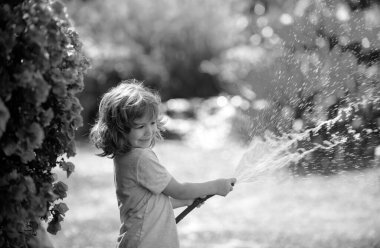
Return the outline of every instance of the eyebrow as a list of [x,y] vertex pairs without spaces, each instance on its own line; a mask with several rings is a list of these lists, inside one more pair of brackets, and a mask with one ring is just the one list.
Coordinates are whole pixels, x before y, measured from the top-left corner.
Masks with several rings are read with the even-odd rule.
[[139,122],[137,121],[133,121],[133,124],[137,125],[141,125],[152,122],[152,120],[150,120],[146,122],[144,121]]

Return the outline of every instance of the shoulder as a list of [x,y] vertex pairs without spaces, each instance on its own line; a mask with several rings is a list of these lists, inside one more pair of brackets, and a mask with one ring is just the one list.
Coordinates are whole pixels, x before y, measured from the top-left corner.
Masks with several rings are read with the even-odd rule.
[[115,156],[114,160],[116,164],[117,163],[129,163],[133,162],[137,163],[140,161],[149,160],[154,159],[152,160],[157,160],[157,157],[153,151],[149,148],[135,148],[130,151],[129,152],[122,155]]
[[132,149],[132,150],[128,152],[123,154],[117,155],[113,158],[114,164],[116,168],[121,167],[125,168],[126,166],[124,165],[128,165],[128,167],[130,167],[137,164],[140,157],[141,157],[141,153],[140,149]]
[[157,163],[159,162],[157,157],[155,153],[149,148],[137,148],[134,150],[136,150],[135,152],[138,163],[149,163],[153,162]]

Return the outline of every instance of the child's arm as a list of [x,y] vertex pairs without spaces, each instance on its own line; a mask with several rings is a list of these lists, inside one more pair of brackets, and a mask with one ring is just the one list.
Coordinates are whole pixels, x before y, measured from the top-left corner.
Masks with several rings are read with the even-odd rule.
[[181,200],[170,197],[170,199],[173,209],[182,207],[186,206],[190,206],[193,202],[194,201],[193,199],[187,200]]
[[233,185],[236,181],[236,178],[224,179],[219,179],[202,183],[181,183],[177,182],[173,177],[169,183],[163,191],[163,193],[173,198],[182,200],[186,200],[193,199],[207,195],[214,195],[214,194],[218,195],[225,196],[233,189]]

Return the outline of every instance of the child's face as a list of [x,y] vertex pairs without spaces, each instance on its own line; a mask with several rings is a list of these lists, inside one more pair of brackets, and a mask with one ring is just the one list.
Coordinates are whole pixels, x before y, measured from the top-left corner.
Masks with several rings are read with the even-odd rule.
[[151,144],[157,130],[157,124],[155,119],[152,119],[150,115],[146,114],[141,118],[139,118],[135,119],[134,123],[135,125],[131,129],[127,136],[127,139],[130,145],[134,148],[146,148],[150,147]]

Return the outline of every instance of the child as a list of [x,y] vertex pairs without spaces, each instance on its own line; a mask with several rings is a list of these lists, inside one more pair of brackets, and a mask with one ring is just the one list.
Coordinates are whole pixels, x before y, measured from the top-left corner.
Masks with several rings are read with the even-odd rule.
[[114,159],[114,178],[121,223],[117,248],[179,248],[179,243],[173,209],[179,207],[190,205],[195,198],[213,194],[225,196],[232,190],[236,179],[221,179],[200,183],[181,183],[176,181],[160,163],[151,148],[155,145],[155,141],[162,138],[161,133],[163,125],[159,112],[160,97],[135,80],[123,82],[106,93],[100,102],[97,122],[91,131],[90,137],[95,146],[103,151],[99,156],[107,156]]

